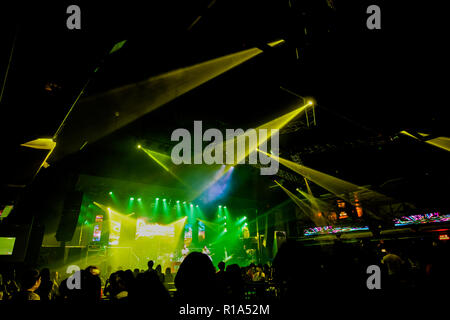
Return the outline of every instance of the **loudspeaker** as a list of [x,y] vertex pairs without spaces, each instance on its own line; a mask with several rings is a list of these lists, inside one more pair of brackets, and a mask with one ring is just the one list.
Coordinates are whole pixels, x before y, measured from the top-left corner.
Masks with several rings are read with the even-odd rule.
[[56,237],[57,241],[66,242],[71,241],[75,231],[77,224],[80,212],[83,197],[83,193],[80,191],[71,191],[67,196],[64,202],[64,205],[59,225],[56,233]]

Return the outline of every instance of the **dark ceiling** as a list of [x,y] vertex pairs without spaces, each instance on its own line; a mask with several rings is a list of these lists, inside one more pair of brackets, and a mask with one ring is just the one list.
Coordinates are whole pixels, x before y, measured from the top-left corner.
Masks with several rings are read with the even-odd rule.
[[[5,156],[15,151],[20,143],[42,137],[52,137],[87,80],[91,79],[83,97],[88,97],[166,72],[246,49],[257,47],[265,50],[262,54],[191,91],[96,142],[89,143],[82,151],[60,159],[49,168],[60,166],[68,171],[148,183],[174,184],[159,167],[134,149],[138,142],[162,152],[170,150],[170,133],[177,128],[191,128],[194,120],[203,120],[205,126],[220,128],[251,128],[293,110],[301,101],[288,91],[317,100],[317,126],[308,126],[303,118],[295,120],[291,131],[281,136],[281,156],[291,159],[294,154],[307,166],[361,185],[368,185],[406,201],[414,201],[422,207],[446,206],[445,196],[448,189],[448,152],[400,135],[398,131],[410,129],[438,136],[449,136],[444,96],[446,67],[442,9],[427,2],[427,7],[407,1],[390,1],[262,0],[184,1],[139,1],[122,3],[75,1],[30,2],[24,11],[24,3],[2,11],[8,15],[2,22],[1,75],[5,74],[13,42],[15,44],[0,111],[7,138],[4,145]],[[234,191],[241,196],[255,197],[255,187],[279,200],[285,194],[268,189],[273,179],[257,176],[250,166]],[[78,3],[82,11],[82,30],[66,29],[66,6]],[[366,29],[366,7],[377,3],[382,9],[382,30]],[[285,44],[275,48],[265,47],[266,42],[284,38]],[[114,44],[127,39],[125,46],[118,52],[108,55]],[[8,165],[15,167],[12,156]],[[317,192],[326,192],[317,187]]]

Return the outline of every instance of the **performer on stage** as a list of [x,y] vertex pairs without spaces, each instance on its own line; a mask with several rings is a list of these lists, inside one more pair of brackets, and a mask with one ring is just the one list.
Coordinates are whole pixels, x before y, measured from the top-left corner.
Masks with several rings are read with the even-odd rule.
[[187,244],[184,244],[184,248],[182,250],[182,257],[181,261],[183,261],[185,257],[189,254],[189,250],[186,245]]
[[202,248],[202,253],[206,254],[206,255],[210,256],[210,254],[211,254],[209,249],[208,249],[206,245],[205,245],[203,249]]
[[208,249],[206,245],[205,245],[202,250],[202,253],[207,255],[210,259],[212,262],[212,257],[213,253],[212,255],[209,249]]

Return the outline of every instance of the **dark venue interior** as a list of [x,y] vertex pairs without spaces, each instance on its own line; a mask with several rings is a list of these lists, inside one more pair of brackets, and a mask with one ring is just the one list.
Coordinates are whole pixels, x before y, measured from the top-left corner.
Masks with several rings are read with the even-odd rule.
[[[115,304],[137,302],[180,313],[179,304],[227,303],[263,305],[352,300],[360,297],[388,300],[393,296],[422,297],[448,297],[450,261],[449,160],[450,140],[446,101],[448,56],[445,10],[437,2],[313,0],[209,0],[159,1],[128,2],[78,1],[18,2],[0,5],[2,45],[0,50],[2,149],[0,181],[0,299],[6,302],[33,300],[60,302]],[[381,28],[369,28],[371,13],[367,11],[372,4],[381,10]]]

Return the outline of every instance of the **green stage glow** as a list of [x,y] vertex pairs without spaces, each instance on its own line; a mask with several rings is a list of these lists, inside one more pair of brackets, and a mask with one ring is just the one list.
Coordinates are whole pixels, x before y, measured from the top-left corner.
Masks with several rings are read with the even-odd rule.
[[[76,265],[83,269],[90,265],[100,265],[104,263],[112,268],[112,270],[116,270],[120,267],[127,269],[137,268],[145,270],[147,261],[150,259],[162,265],[163,269],[173,266],[169,259],[160,259],[165,256],[168,257],[178,251],[182,246],[185,225],[187,218],[183,216],[173,220],[166,224],[162,223],[154,223],[150,220],[144,217],[139,217],[137,214],[131,215],[122,212],[115,207],[98,203],[94,201],[93,205],[103,211],[105,219],[103,221],[101,238],[107,242],[105,250],[97,252],[90,252],[89,256],[68,261],[66,265],[57,266],[58,269],[67,270],[68,265]],[[83,236],[88,234],[93,226],[86,225],[83,218],[77,228],[77,234],[82,230]],[[126,236],[128,230],[137,230],[130,236]],[[102,273],[107,271],[102,269]],[[137,221],[141,218],[141,222]],[[98,209],[96,209],[99,216]]]
[[113,192],[114,191],[109,191],[109,195],[111,198],[115,206],[119,205],[118,204],[118,202],[116,196]]
[[176,207],[176,214],[177,218],[183,215],[181,207],[179,203],[178,203]]
[[167,203],[167,200],[166,202],[164,198],[163,201],[163,221],[166,222],[167,222],[168,217],[170,212],[170,209]]
[[224,213],[224,218],[225,220],[230,218],[230,215],[228,210],[226,206],[224,206],[223,208],[225,215]]
[[159,203],[159,198],[156,198],[155,204],[153,208],[152,214],[154,215],[158,212],[160,201]]
[[137,199],[138,203],[138,206],[141,212],[144,212],[144,205],[142,199],[143,198],[139,198]]
[[127,212],[131,212],[132,209],[134,205],[134,197],[130,197],[128,203]]

